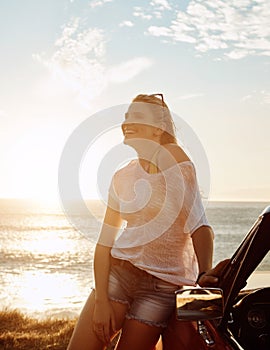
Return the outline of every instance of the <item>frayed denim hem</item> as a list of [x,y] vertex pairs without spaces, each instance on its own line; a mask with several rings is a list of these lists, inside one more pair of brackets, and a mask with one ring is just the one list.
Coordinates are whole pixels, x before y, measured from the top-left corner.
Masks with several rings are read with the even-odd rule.
[[130,303],[128,301],[115,298],[109,296],[109,300],[113,302],[115,302],[126,305],[130,308]]
[[167,322],[157,322],[141,319],[138,317],[134,315],[128,314],[126,315],[126,319],[132,320],[136,320],[137,321],[145,324],[151,326],[155,327],[166,328],[168,324]]

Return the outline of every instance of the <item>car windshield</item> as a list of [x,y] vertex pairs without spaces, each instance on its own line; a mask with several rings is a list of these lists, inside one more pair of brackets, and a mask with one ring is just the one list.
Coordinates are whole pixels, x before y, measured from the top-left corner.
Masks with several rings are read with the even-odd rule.
[[266,287],[270,287],[270,253],[269,251],[263,260],[256,269],[251,275],[247,282],[245,289],[249,289]]
[[[213,228],[215,235],[214,266],[218,262],[227,258],[231,258],[262,212],[270,204],[265,202],[209,202],[206,211],[208,219]],[[267,286],[270,287],[270,253],[268,253],[261,262],[256,269],[251,275],[247,282],[246,288],[258,288]]]

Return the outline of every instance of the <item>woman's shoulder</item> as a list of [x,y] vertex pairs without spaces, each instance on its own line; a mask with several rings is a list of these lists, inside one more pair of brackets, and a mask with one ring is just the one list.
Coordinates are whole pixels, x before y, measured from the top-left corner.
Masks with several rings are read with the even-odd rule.
[[138,161],[135,159],[133,159],[126,164],[119,168],[114,174],[115,177],[121,176],[125,176],[129,173],[134,171],[135,167],[137,167],[138,163],[137,165]]
[[169,143],[171,144],[166,144],[161,147],[158,157],[158,164],[160,168],[165,169],[169,168],[177,164],[185,163],[186,162],[190,162],[190,159],[183,149],[177,144],[175,144]]

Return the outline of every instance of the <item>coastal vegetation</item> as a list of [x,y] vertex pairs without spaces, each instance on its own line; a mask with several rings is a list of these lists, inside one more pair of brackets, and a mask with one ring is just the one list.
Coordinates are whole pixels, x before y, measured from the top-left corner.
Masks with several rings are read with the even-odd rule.
[[2,310],[0,313],[0,350],[46,350],[52,349],[55,350],[66,350],[70,338],[76,321],[75,319],[50,319],[40,320],[26,316],[16,310]]
[[[66,350],[76,322],[76,319],[59,319],[49,318],[40,320],[27,316],[16,310],[2,310],[0,313],[0,350]],[[106,350],[113,350],[117,339],[116,338]]]

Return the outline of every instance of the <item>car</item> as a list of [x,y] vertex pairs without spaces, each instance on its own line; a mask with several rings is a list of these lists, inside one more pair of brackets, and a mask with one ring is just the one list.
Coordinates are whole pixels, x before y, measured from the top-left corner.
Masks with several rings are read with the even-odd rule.
[[269,251],[270,245],[270,206],[267,206],[252,227],[238,248],[222,269],[217,288],[196,288],[182,289],[176,293],[176,315],[163,334],[163,350],[211,350],[270,350],[270,286],[253,289],[245,289],[248,279],[256,268],[263,260]]

